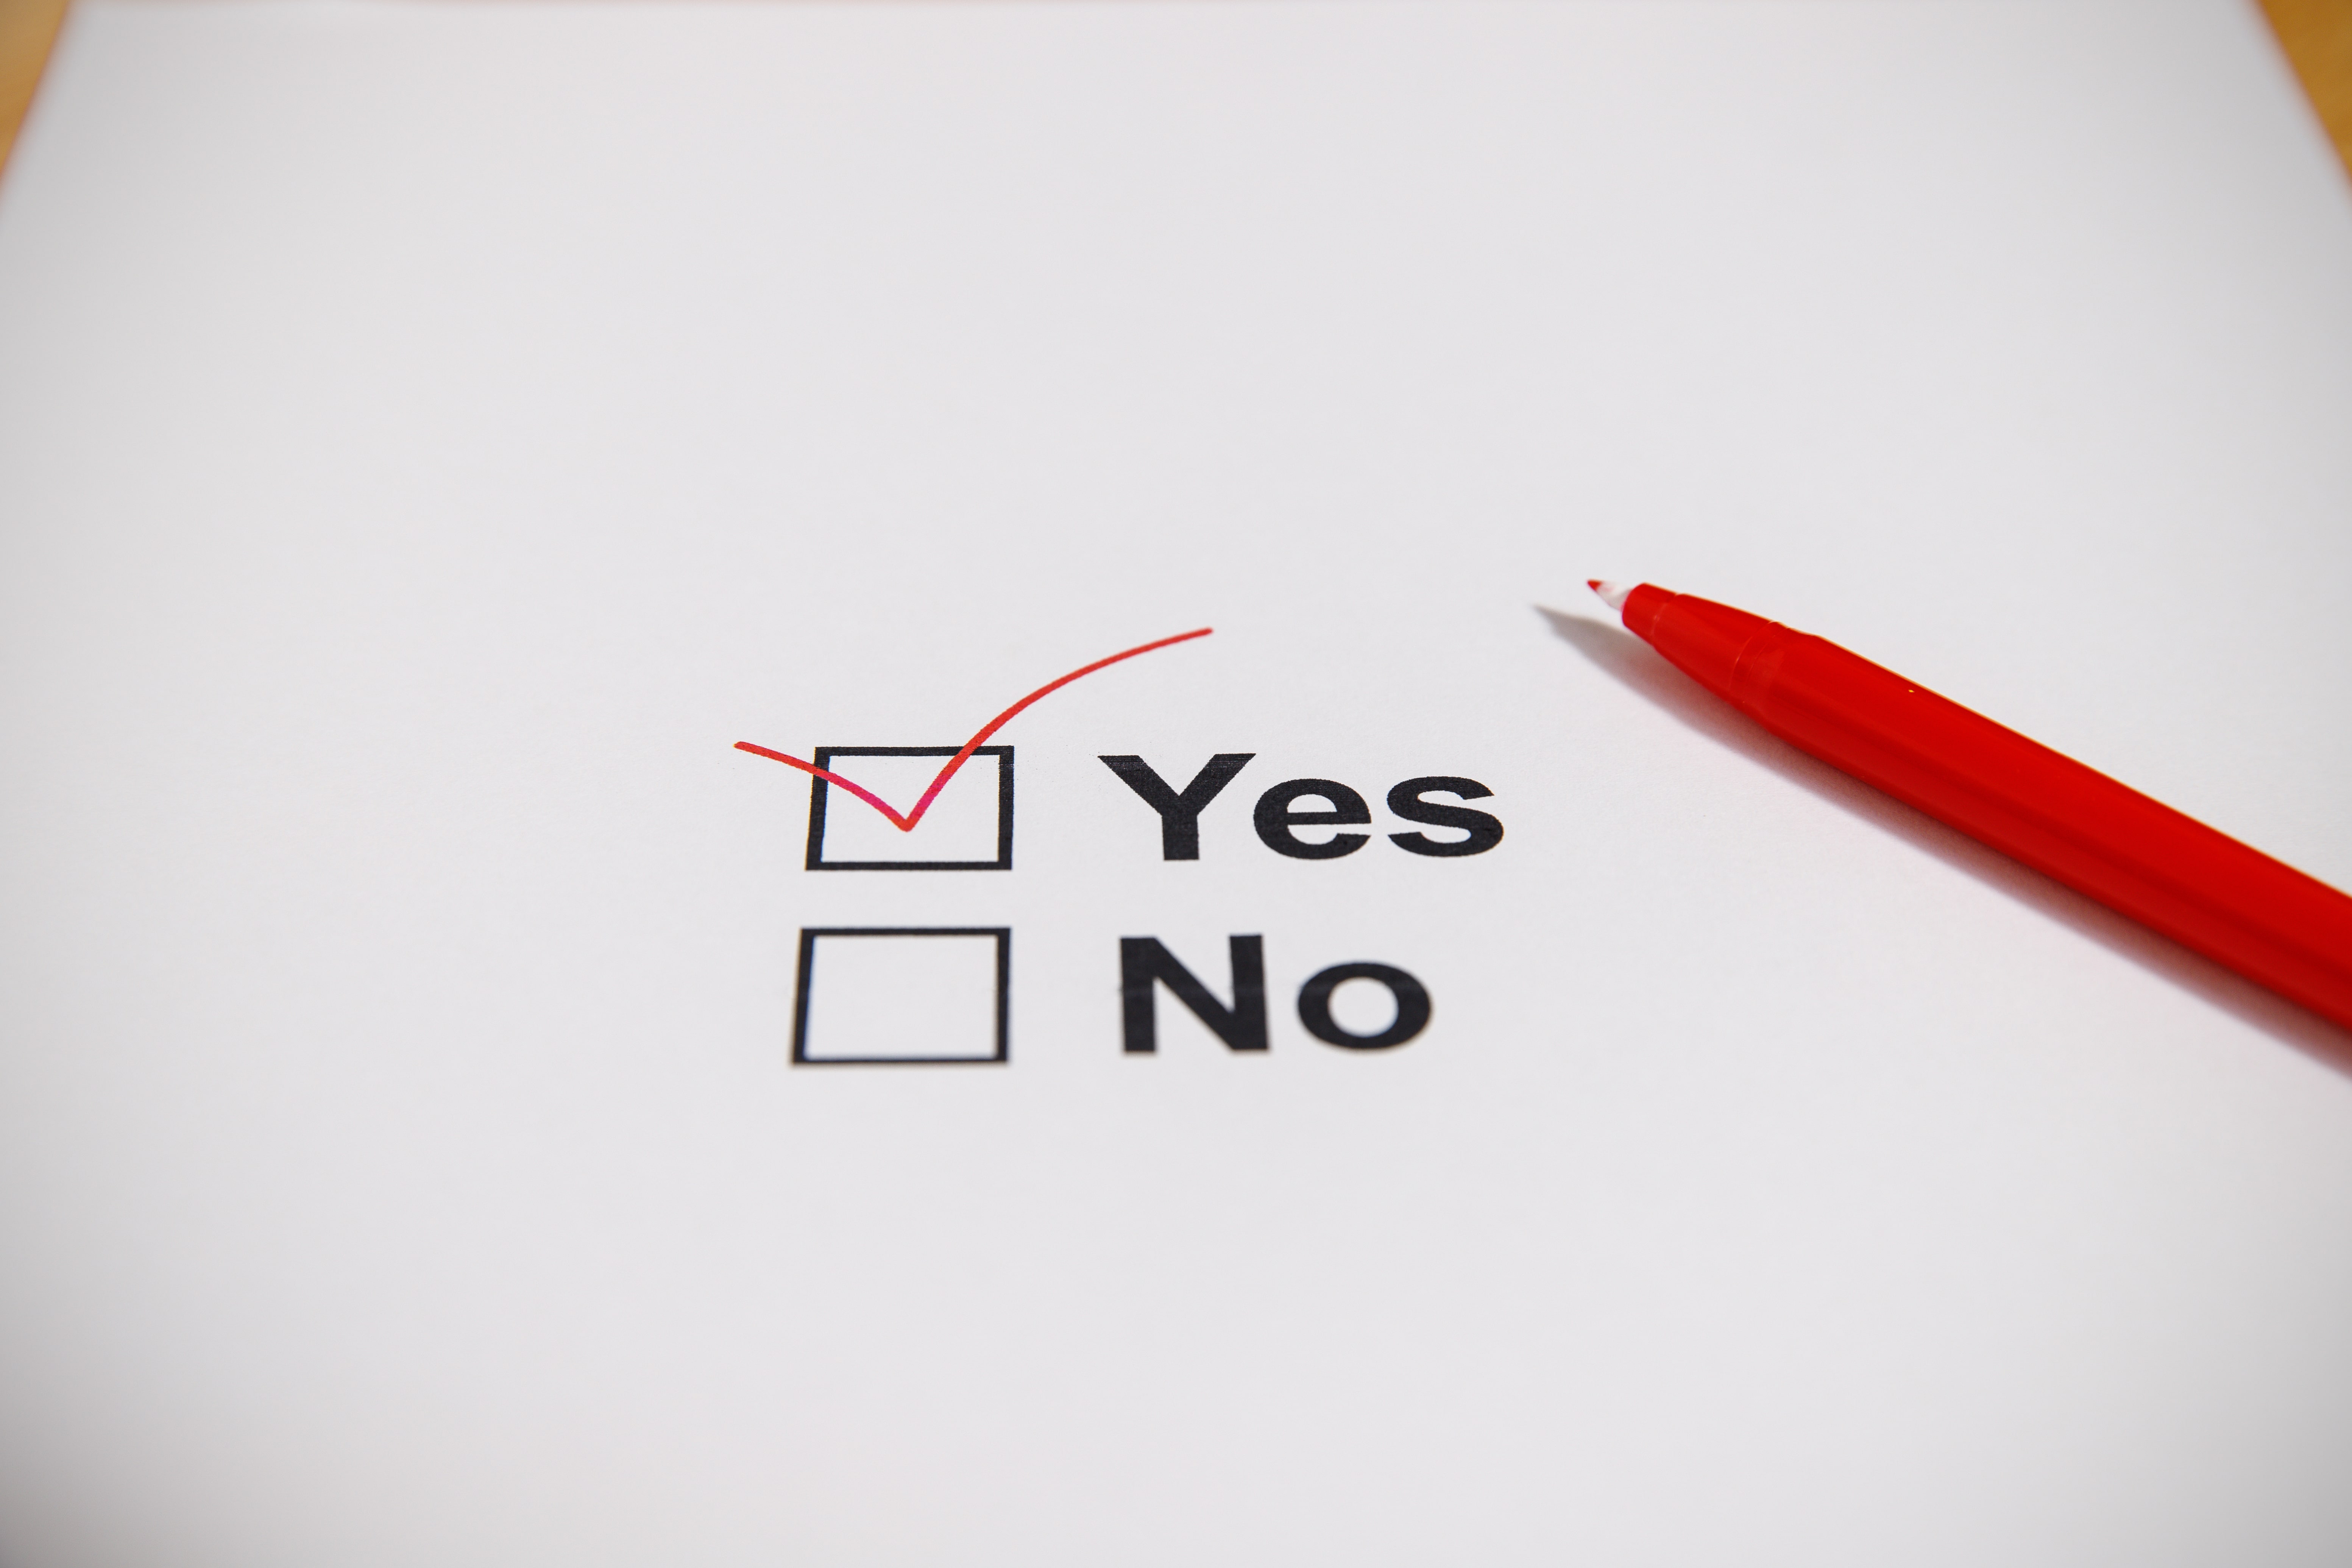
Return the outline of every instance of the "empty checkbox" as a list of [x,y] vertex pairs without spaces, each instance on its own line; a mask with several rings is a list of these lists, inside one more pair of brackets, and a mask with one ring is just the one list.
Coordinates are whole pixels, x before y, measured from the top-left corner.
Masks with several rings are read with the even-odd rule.
[[802,1065],[912,1065],[1004,1062],[1009,1059],[1009,928],[806,928],[801,933],[792,1060]]

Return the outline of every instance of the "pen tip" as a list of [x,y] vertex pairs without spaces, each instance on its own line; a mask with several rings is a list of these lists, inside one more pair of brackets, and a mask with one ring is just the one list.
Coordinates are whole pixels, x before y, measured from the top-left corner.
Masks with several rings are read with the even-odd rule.
[[1612,610],[1622,610],[1631,591],[1628,586],[1597,579],[1588,579],[1588,584],[1598,596]]

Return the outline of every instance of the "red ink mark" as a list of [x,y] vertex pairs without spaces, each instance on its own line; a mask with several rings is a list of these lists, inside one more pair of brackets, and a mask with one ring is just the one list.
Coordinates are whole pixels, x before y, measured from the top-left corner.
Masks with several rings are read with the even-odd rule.
[[1029,693],[996,716],[972,736],[942,769],[912,810],[902,816],[872,792],[841,775],[810,763],[748,742],[735,742],[736,749],[773,760],[823,779],[847,791],[878,810],[903,832],[911,832],[944,787],[979,747],[1016,715],[1045,696],[1092,672],[1139,655],[1211,634],[1213,629],[1205,627],[1135,647],[1084,666]]

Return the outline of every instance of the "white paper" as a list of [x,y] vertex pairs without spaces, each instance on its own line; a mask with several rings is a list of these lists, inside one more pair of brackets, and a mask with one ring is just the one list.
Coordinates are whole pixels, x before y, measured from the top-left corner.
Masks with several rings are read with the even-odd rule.
[[[1654,580],[1827,635],[2334,882],[2352,886],[2352,196],[2256,13],[2183,5],[126,5],[79,8],[0,195],[0,1559],[47,1564],[2267,1563],[2352,1559],[2352,1084],[2340,1033],[1759,736],[1612,626],[1583,579]],[[1023,693],[1109,652],[1203,626],[1214,633],[1089,674],[1012,720],[1012,868],[809,870],[809,777],[733,747],[956,747]],[[793,1062],[804,930],[1007,931],[1004,1062]],[[990,1045],[993,938],[818,938],[811,1039],[968,1058]],[[1151,1054],[1124,1050],[1120,939],[1152,938],[1228,1005],[1236,936],[1264,957],[1266,1049],[1236,1051],[1161,986]],[[1301,987],[1356,962],[1413,976],[1430,1022],[1391,1049],[1335,1048],[1301,1023]],[[1472,857],[1408,853],[1387,792],[1431,775],[1476,780],[1505,837]],[[1266,848],[1254,803],[1297,778],[1360,794],[1368,843],[1320,861]],[[1246,752],[1182,861],[1103,756],[1139,755],[1172,787]],[[941,794],[940,859],[992,858],[989,774]],[[1338,1026],[1377,1034],[1397,1005],[1366,980],[1333,994]],[[844,845],[916,844],[835,792]],[[882,763],[871,781],[903,811],[923,772]]]

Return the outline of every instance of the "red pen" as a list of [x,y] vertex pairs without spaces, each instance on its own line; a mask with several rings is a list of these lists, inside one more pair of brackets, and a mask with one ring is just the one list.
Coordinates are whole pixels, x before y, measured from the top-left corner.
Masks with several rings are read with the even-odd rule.
[[1646,584],[1628,589],[1595,580],[1590,584],[1633,632],[1700,684],[1791,744],[2347,1028],[2352,1028],[2352,898],[2114,780],[1831,643],[1732,607]]

